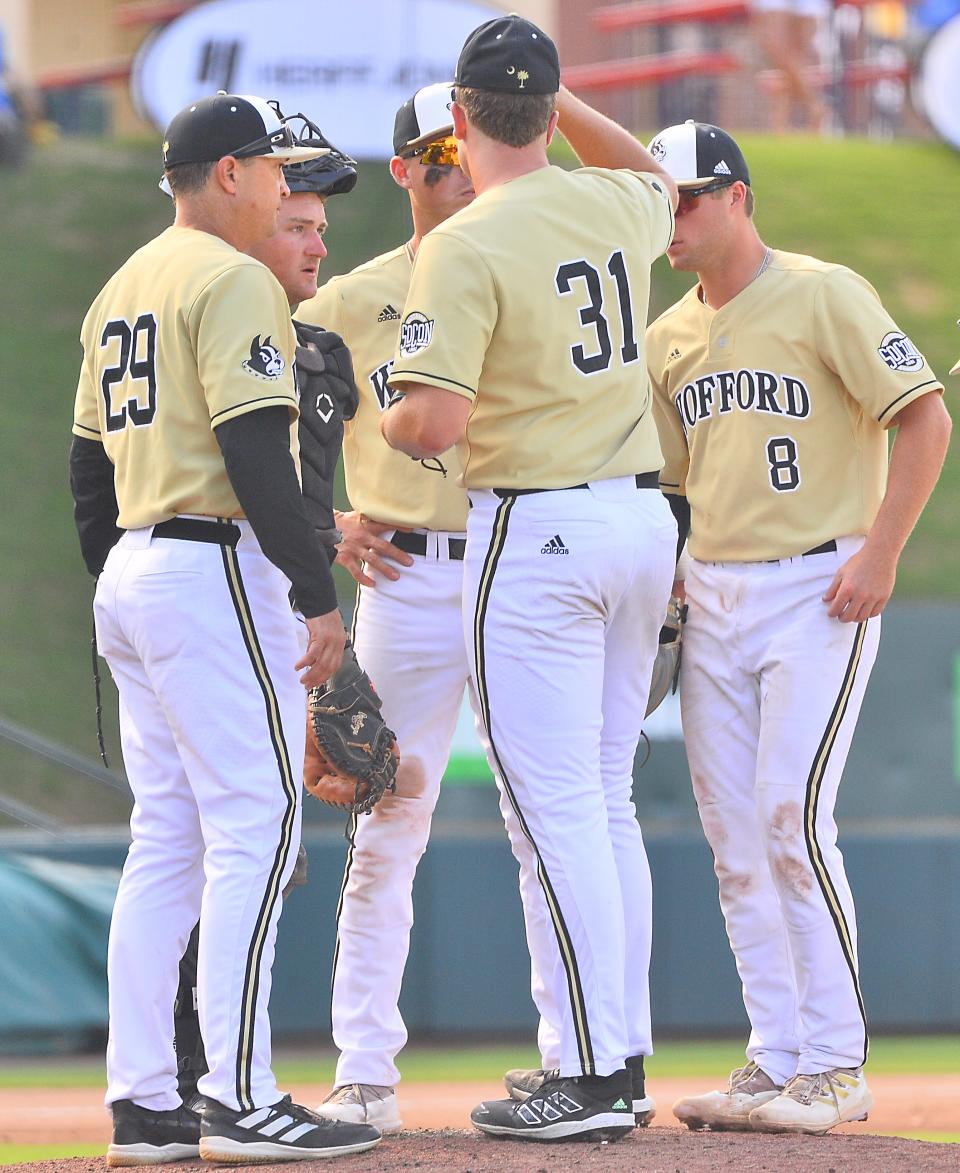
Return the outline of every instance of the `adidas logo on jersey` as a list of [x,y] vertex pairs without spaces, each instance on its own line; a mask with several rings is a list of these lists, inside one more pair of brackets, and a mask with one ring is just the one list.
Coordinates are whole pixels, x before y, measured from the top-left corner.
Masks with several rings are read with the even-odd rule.
[[668,363],[672,362],[681,357],[681,353],[677,347],[674,347],[667,356],[666,361]]
[[563,542],[559,535],[554,535],[541,549],[541,554],[562,555],[568,555],[570,552]]
[[389,302],[380,312],[377,318],[377,323],[382,323],[390,321],[400,320],[401,315]]
[[730,175],[731,171],[727,163],[722,159],[714,168],[714,175]]

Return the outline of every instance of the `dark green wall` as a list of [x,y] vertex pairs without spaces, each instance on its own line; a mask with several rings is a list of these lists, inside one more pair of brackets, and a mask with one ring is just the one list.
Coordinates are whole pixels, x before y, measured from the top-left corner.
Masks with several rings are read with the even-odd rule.
[[[838,800],[840,839],[858,909],[863,994],[874,1028],[960,1029],[960,786],[957,774],[957,666],[960,655],[960,608],[945,604],[890,606],[880,652]],[[441,793],[432,840],[419,872],[415,894],[416,921],[402,1004],[412,1035],[533,1032],[535,1026],[514,864],[505,839],[492,786],[449,786]],[[700,833],[680,741],[655,740],[650,760],[637,774],[635,792],[655,883],[653,1006],[656,1029],[662,1034],[747,1031],[738,984],[720,916],[710,855]],[[101,965],[106,950],[107,905],[103,902],[103,873],[90,873],[88,900],[82,871],[67,870],[31,907],[30,927],[20,932],[10,907],[4,917],[4,961],[15,969],[0,984],[0,1049],[77,1042],[105,1025],[105,986]],[[308,799],[304,833],[310,855],[309,884],[291,895],[281,926],[275,971],[274,1020],[279,1039],[329,1031],[329,978],[345,844],[342,818]],[[17,851],[51,860],[120,867],[127,844],[123,830],[97,832],[90,830],[60,841],[44,834],[5,832],[0,840],[0,874]],[[68,1009],[70,982],[61,975],[79,964],[87,992],[82,1006]],[[21,991],[33,981],[33,1030],[26,1030]],[[21,900],[0,884],[0,899]]]

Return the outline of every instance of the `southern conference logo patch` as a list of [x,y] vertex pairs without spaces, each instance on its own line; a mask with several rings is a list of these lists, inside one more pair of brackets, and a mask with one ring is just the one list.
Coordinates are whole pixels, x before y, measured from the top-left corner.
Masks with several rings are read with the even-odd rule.
[[261,336],[257,334],[252,341],[249,358],[243,361],[241,367],[256,377],[272,381],[278,379],[285,369],[285,362],[281,353],[271,342],[272,336],[268,335],[261,343]]
[[905,371],[910,372],[920,370],[924,364],[924,357],[915,346],[904,334],[897,332],[890,332],[885,335],[878,350],[879,356],[888,367],[895,371]]
[[431,342],[435,323],[433,319],[429,319],[422,313],[417,310],[408,314],[402,323],[400,334],[400,353],[405,356],[410,356],[428,347]]

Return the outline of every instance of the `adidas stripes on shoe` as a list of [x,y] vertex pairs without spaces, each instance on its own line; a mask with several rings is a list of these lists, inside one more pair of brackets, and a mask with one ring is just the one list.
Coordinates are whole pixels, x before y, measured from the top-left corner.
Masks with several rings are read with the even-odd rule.
[[778,1096],[750,1112],[749,1122],[752,1131],[798,1133],[821,1135],[840,1123],[866,1120],[874,1099],[868,1088],[862,1069],[835,1069],[813,1074],[798,1074],[788,1081]]
[[277,1161],[316,1159],[364,1151],[376,1145],[381,1139],[380,1131],[373,1126],[331,1120],[320,1116],[304,1106],[293,1103],[289,1094],[273,1106],[246,1110],[234,1110],[210,1099],[206,1099],[202,1114],[199,1153],[203,1159],[216,1163],[233,1164]]
[[[626,1066],[631,1075],[632,1083],[632,1103],[636,1127],[646,1127],[655,1116],[656,1106],[652,1098],[645,1093],[644,1055],[627,1057]],[[532,1094],[540,1090],[544,1082],[559,1079],[559,1069],[513,1069],[506,1072],[504,1078],[504,1085],[511,1098],[518,1101],[524,1101]]]
[[610,1076],[586,1076],[559,1078],[544,1081],[539,1089],[520,1101],[512,1099],[483,1102],[472,1111],[471,1120],[479,1130],[489,1135],[539,1141],[559,1141],[573,1139],[617,1139],[629,1133],[635,1126],[632,1104],[632,1080],[629,1071],[624,1069]]

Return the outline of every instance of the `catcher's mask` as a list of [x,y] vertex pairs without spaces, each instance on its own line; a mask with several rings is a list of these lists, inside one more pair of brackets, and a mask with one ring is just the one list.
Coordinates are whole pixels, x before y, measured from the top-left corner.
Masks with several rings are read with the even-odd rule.
[[290,193],[310,192],[325,198],[333,195],[350,193],[356,185],[358,174],[356,161],[331,144],[316,125],[301,112],[286,119],[286,124],[292,128],[296,145],[327,148],[329,153],[317,158],[284,167],[283,172]]
[[[291,194],[299,192],[311,192],[323,198],[352,191],[356,184],[358,175],[357,162],[329,142],[314,122],[301,113],[287,117],[280,115],[288,142],[295,146],[323,149],[326,153],[316,158],[284,167],[284,177]],[[173,193],[165,174],[159,182],[160,190],[172,198]]]

